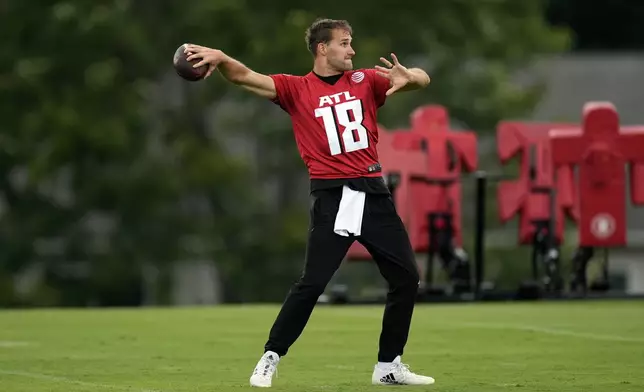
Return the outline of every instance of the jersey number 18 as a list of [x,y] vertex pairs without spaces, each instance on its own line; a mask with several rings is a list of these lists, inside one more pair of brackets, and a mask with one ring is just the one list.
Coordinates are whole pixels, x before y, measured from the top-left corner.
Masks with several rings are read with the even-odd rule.
[[[362,125],[363,117],[363,112],[362,105],[360,100],[354,100],[334,105],[315,109],[315,116],[322,118],[330,149],[331,155],[337,155],[342,153],[344,148],[344,152],[351,152],[367,148],[369,146],[367,129]],[[340,142],[340,133],[338,129],[338,125],[344,128],[341,135],[342,139],[342,145]]]

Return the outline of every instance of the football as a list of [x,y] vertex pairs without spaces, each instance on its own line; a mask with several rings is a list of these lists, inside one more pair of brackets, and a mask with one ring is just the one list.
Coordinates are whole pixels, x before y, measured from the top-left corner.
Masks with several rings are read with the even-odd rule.
[[177,74],[184,79],[190,81],[198,81],[204,78],[208,70],[208,66],[206,65],[196,68],[192,66],[201,60],[195,59],[191,61],[187,61],[188,53],[184,53],[185,45],[181,45],[175,52],[173,60],[173,65]]

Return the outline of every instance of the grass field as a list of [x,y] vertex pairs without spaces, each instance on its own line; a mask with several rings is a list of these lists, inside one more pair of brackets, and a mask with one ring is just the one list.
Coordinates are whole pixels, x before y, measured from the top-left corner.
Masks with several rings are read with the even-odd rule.
[[[382,311],[382,306],[318,307],[303,335],[280,365],[278,378],[274,379],[273,391],[361,391],[394,388],[410,390],[459,391],[578,391],[591,392],[644,391],[644,302],[610,302],[515,303],[459,305],[422,305],[417,308],[404,360],[416,371],[433,376],[437,384],[427,387],[376,387],[369,384],[375,359]],[[0,392],[78,391],[249,391],[248,378],[261,353],[268,330],[279,308],[272,306],[223,306],[217,307],[166,309],[56,310],[0,311]]]

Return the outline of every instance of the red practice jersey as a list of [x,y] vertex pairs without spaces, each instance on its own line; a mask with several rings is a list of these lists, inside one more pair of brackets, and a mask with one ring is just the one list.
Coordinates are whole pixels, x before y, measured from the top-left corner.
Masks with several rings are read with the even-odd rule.
[[283,74],[271,75],[275,83],[277,94],[275,102],[290,115],[296,142],[300,155],[306,165],[311,179],[326,179],[372,177],[381,176],[376,146],[378,140],[377,109],[385,103],[386,93],[390,86],[389,80],[376,74],[375,69],[362,69],[345,72],[336,83],[332,85],[322,80],[312,72],[304,76],[296,76]]

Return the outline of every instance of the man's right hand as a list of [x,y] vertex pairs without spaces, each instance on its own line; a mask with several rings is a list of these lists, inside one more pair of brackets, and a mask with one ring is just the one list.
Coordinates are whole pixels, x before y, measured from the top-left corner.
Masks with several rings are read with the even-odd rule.
[[205,76],[205,78],[209,77],[217,68],[217,67],[227,56],[220,50],[210,48],[198,45],[190,44],[185,44],[185,53],[188,54],[187,60],[191,61],[195,59],[201,59],[193,66],[197,68],[208,64],[208,70]]

